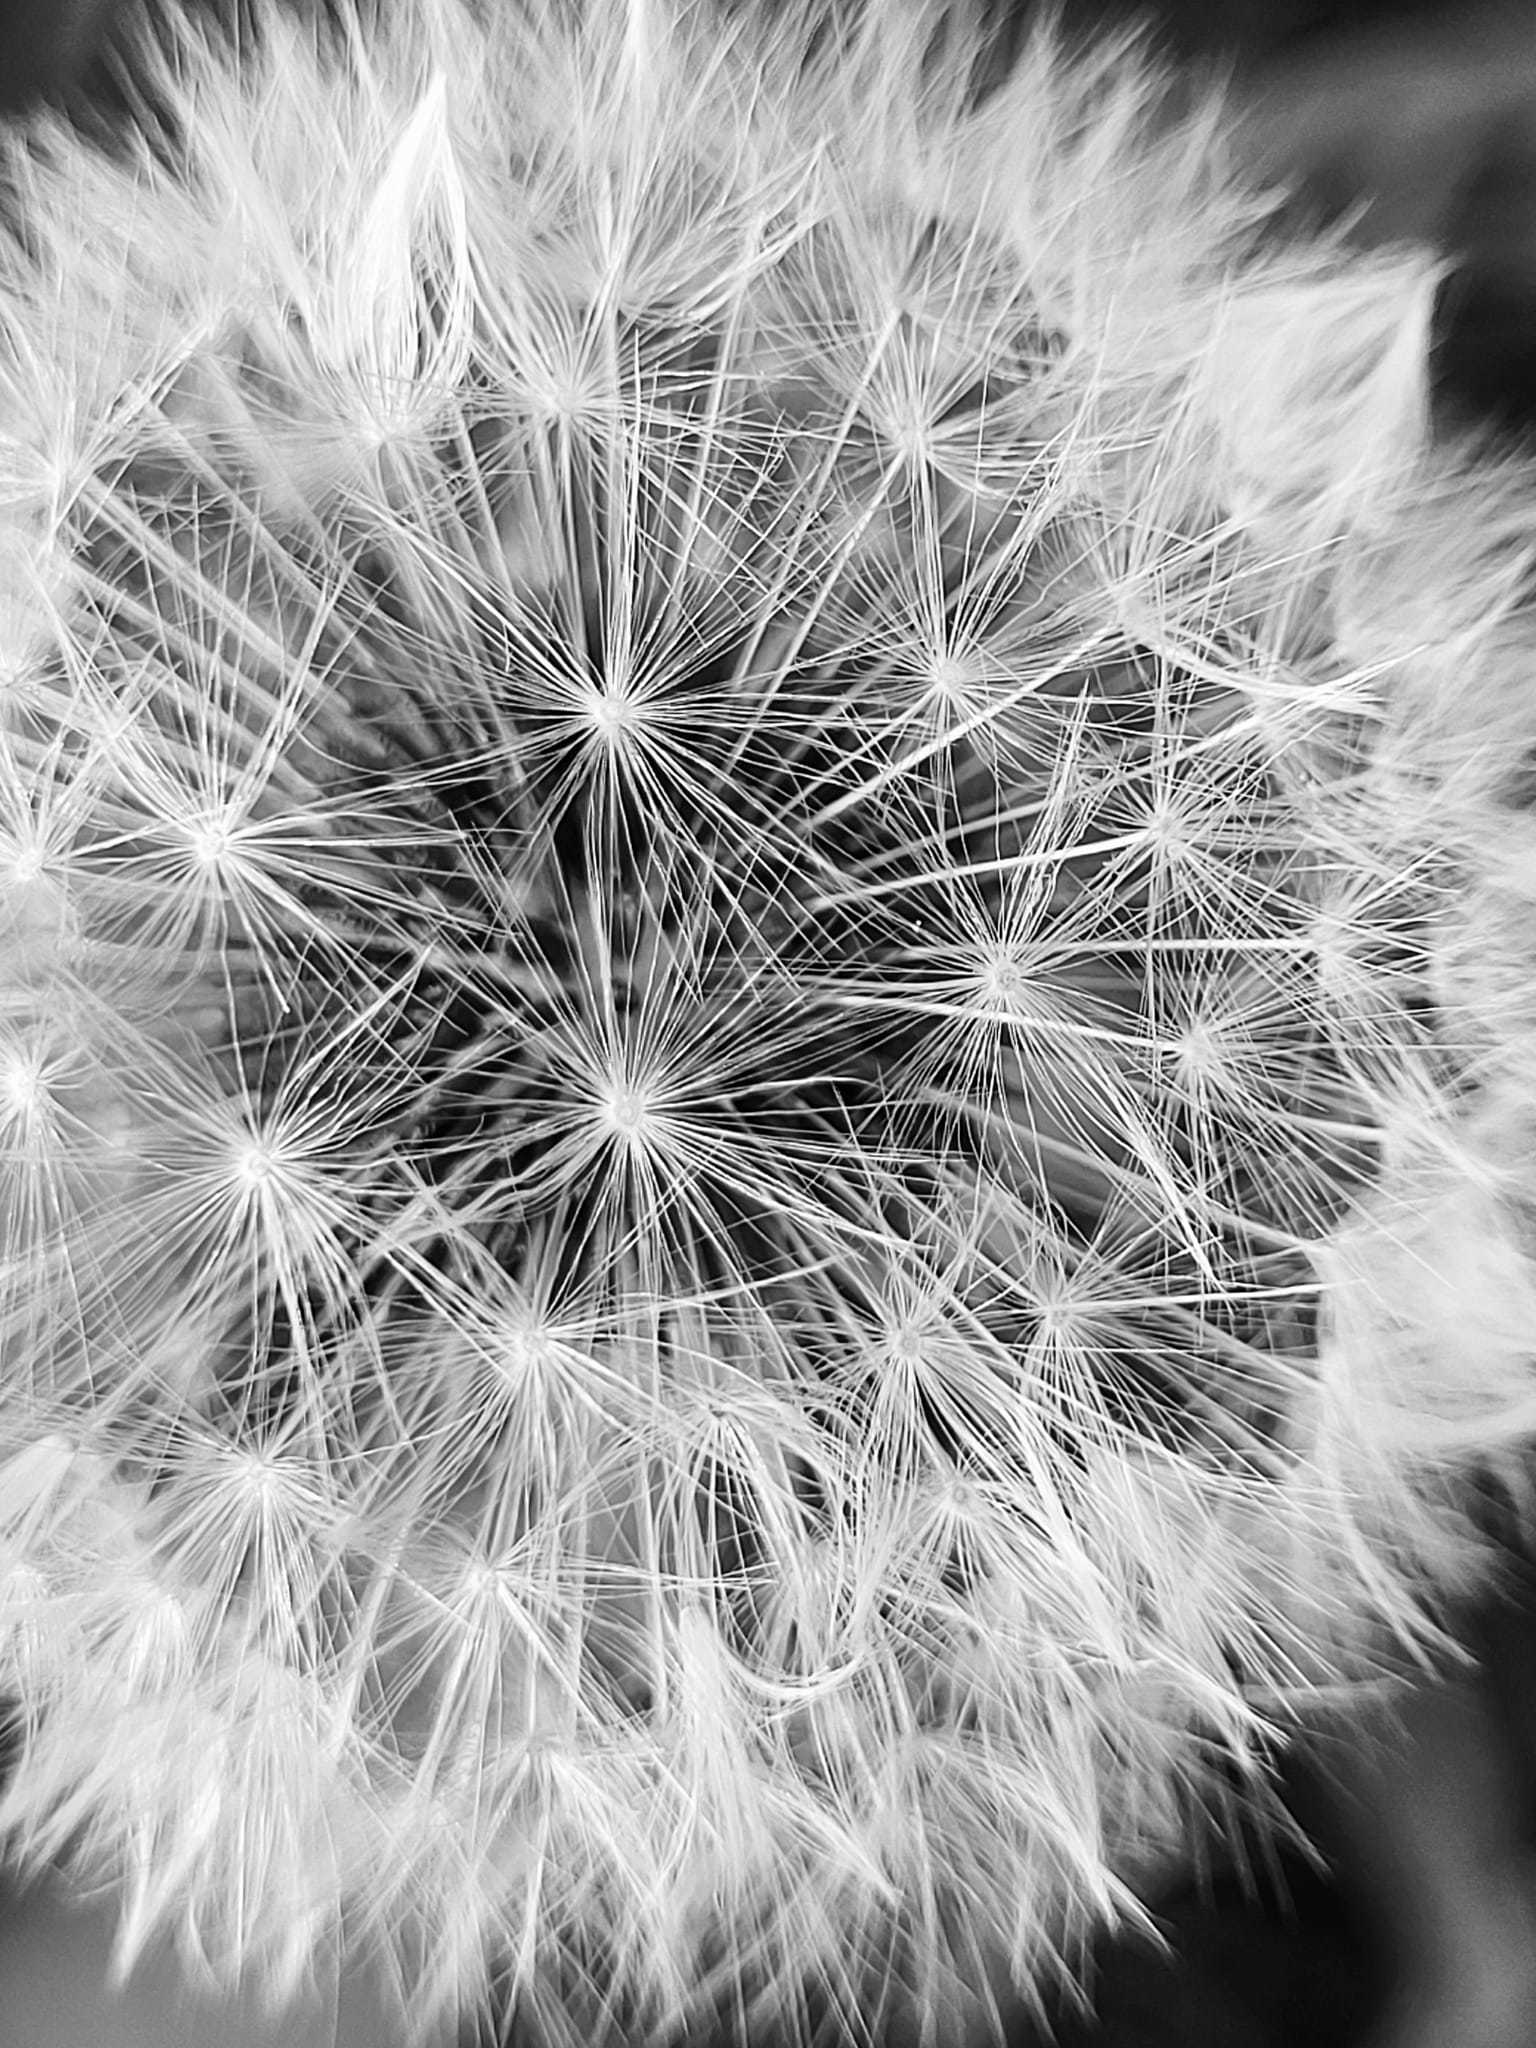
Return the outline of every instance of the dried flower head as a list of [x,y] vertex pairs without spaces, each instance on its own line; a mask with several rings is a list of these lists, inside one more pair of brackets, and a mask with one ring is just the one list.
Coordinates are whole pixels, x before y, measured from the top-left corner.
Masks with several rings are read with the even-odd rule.
[[389,1959],[409,2040],[502,1985],[529,2040],[642,2040],[716,2011],[792,2036],[858,2012],[957,2037],[1002,1982],[1036,1988],[1300,1711],[1435,1632],[1424,1602],[1474,1568],[1461,1483],[1536,1424],[1524,1204],[1536,1090],[1528,918],[1536,850],[1519,764],[1533,737],[1525,484],[1432,447],[1423,416],[1430,265],[1265,236],[1268,204],[1227,177],[1217,112],[1174,113],[1134,48],[1068,53],[1042,33],[983,91],[984,33],[958,12],[408,0],[374,14],[346,0],[322,22],[277,15],[246,40],[147,17],[139,127],[109,146],[43,116],[2,144],[12,226],[0,255],[0,1674],[22,1736],[0,1823],[14,1855],[119,1891],[126,1955],[168,1928],[203,1967],[289,1995],[338,1945]]

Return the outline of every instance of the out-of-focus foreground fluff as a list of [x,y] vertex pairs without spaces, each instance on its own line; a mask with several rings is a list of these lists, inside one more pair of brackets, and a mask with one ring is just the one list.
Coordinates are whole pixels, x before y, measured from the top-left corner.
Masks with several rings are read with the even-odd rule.
[[408,2042],[495,1988],[529,2040],[633,2040],[732,2013],[781,2039],[892,2018],[957,2039],[1009,1979],[1028,1997],[1219,1798],[1250,1785],[1295,1717],[1434,1637],[1433,1600],[1478,1569],[1465,1492],[1536,1426],[1529,1204],[1536,1199],[1536,886],[1529,484],[1431,446],[1423,402],[1432,266],[1265,236],[1268,205],[1228,178],[1219,114],[1173,114],[1135,51],[1066,54],[1041,35],[986,92],[978,26],[877,2],[861,16],[404,0],[378,18],[276,16],[247,38],[146,18],[140,128],[109,146],[42,115],[2,145],[11,229],[0,253],[0,1680],[21,1734],[0,1823],[14,1858],[120,1891],[125,1954],[170,1929],[193,1965],[290,1993],[337,1948],[392,1958]]

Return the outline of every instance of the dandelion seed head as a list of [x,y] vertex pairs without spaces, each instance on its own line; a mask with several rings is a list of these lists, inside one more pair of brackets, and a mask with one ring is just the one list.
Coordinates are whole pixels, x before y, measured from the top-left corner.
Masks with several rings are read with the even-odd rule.
[[[398,1989],[402,2043],[506,1994],[521,2040],[657,2043],[730,2010],[756,2039],[812,2039],[813,2016],[966,2037],[966,1977],[1038,1991],[1232,1772],[1252,1785],[1310,1683],[1340,1688],[1433,1633],[1425,1602],[1475,1549],[1456,1479],[1530,1434],[1528,1315],[1494,1315],[1487,1276],[1524,1303],[1532,1076],[1508,767],[1530,749],[1528,622],[1502,553],[1528,553],[1529,494],[1429,446],[1421,406],[1425,266],[1258,238],[1264,207],[1221,175],[1133,48],[1067,55],[1042,31],[984,95],[979,28],[892,0],[842,16],[425,1],[274,22],[235,42],[141,0],[144,145],[115,153],[49,125],[0,137],[19,200],[0,381],[4,714],[0,727],[0,1656],[28,1742],[0,1798],[3,1839],[121,1891],[128,1950],[178,1929],[198,1964],[291,1995],[316,1949],[364,1934]],[[109,1771],[100,1728],[117,1711],[132,1769]],[[1432,1223],[1476,1199],[1473,1235]]]

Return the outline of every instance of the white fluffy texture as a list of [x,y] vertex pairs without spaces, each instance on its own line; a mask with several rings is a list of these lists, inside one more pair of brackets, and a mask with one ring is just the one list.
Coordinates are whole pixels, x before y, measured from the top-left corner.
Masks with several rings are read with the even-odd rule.
[[1028,1994],[1294,1715],[1436,1634],[1420,1603],[1476,1570],[1466,1481],[1531,1434],[1533,1031],[1529,483],[1432,450],[1424,420],[1429,264],[1264,240],[1265,204],[1227,183],[1218,115],[1167,117],[1133,53],[1065,60],[1038,41],[977,109],[965,23],[875,5],[861,30],[644,5],[532,11],[417,0],[315,35],[280,20],[240,59],[168,27],[170,144],[103,155],[44,120],[5,148],[21,233],[0,260],[0,1653],[25,1745],[0,1811],[14,1853],[118,1891],[125,1956],[170,1929],[191,1965],[288,1995],[341,1944],[393,1958],[405,2040],[510,1983],[528,2039],[637,2039],[737,2002],[792,2035],[817,2000],[958,2034],[1006,1978]]

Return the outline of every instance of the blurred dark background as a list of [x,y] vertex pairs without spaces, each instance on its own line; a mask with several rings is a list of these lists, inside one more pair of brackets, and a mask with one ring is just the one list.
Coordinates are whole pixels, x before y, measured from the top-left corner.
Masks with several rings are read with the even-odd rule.
[[0,109],[13,113],[84,71],[105,30],[115,0],[0,0]]

